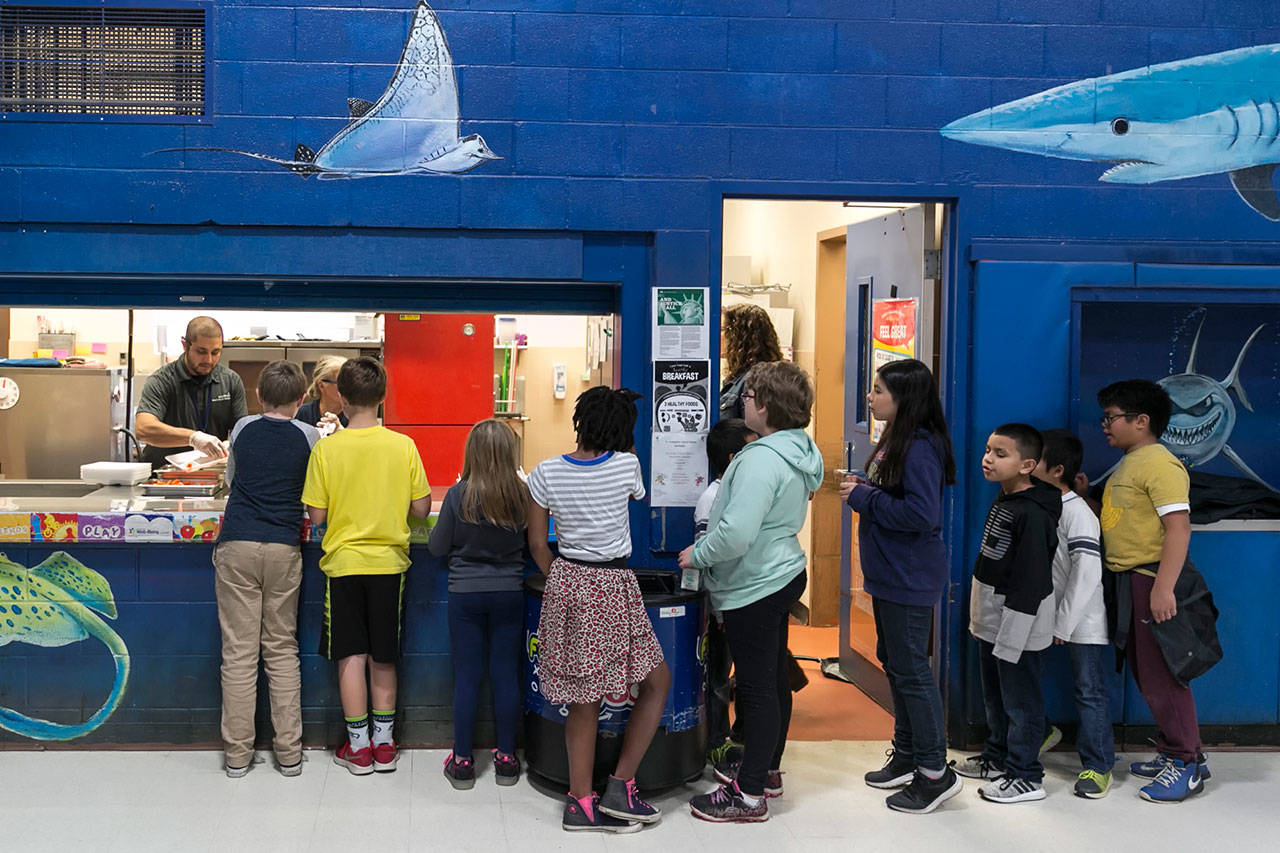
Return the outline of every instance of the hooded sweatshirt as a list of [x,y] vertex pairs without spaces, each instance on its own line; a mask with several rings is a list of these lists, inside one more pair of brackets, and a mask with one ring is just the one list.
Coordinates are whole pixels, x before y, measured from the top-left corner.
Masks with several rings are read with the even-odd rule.
[[1056,605],[1054,594],[1052,566],[1057,546],[1057,523],[1062,510],[1061,492],[1040,480],[1033,480],[1031,487],[1011,494],[1000,493],[988,512],[978,557],[975,564],[970,604],[970,631],[976,638],[994,644],[994,657],[1017,664],[1023,651],[1040,651],[1052,643]]
[[778,431],[746,445],[734,458],[724,476],[710,515],[707,535],[696,543],[691,557],[694,567],[707,570],[705,585],[715,611],[739,609],[782,589],[806,568],[806,557],[796,537],[804,522],[809,496],[822,482],[823,466],[821,455],[812,440],[801,428]]
[[944,480],[942,454],[934,437],[921,429],[907,448],[901,482],[887,486],[861,483],[852,490],[846,502],[860,515],[858,532],[861,568],[866,592],[873,597],[898,604],[933,607],[940,600],[949,576],[949,561],[942,535],[942,495]]

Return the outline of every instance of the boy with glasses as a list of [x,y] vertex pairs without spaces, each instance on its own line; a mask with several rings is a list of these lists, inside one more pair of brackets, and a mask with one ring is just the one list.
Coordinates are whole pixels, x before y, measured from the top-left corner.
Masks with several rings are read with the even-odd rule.
[[1098,392],[1097,399],[1104,412],[1100,422],[1108,443],[1126,454],[1105,485],[1100,516],[1106,568],[1120,574],[1115,645],[1125,650],[1131,671],[1160,731],[1155,759],[1131,764],[1130,773],[1153,780],[1139,791],[1144,799],[1154,802],[1179,802],[1203,790],[1203,782],[1209,775],[1202,750],[1194,697],[1189,686],[1174,676],[1162,653],[1154,625],[1172,620],[1179,611],[1177,592],[1203,582],[1187,555],[1190,537],[1189,476],[1183,464],[1159,442],[1171,416],[1172,404],[1168,393],[1154,381],[1133,379],[1114,383]]

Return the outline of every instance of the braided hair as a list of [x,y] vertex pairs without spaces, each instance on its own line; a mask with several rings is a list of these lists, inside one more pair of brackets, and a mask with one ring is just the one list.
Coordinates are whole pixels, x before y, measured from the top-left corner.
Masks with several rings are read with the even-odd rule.
[[585,391],[577,398],[573,416],[573,424],[578,441],[583,448],[600,452],[613,451],[630,451],[634,445],[634,429],[638,414],[635,403],[642,395],[625,388],[615,389],[604,386],[595,386]]

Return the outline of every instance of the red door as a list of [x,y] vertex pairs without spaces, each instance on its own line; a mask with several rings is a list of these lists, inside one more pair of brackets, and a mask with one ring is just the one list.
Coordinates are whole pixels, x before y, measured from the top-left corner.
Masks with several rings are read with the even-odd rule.
[[388,373],[388,392],[384,407],[384,421],[387,425],[472,424],[493,415],[493,345],[494,323],[492,315],[425,314],[388,314],[385,319],[384,363]]
[[493,416],[493,348],[494,326],[493,315],[425,314],[388,314],[385,318],[384,364],[388,373],[388,389],[384,407],[384,426],[412,437],[422,458],[429,483],[435,488],[438,500],[461,472],[466,436],[472,424]]

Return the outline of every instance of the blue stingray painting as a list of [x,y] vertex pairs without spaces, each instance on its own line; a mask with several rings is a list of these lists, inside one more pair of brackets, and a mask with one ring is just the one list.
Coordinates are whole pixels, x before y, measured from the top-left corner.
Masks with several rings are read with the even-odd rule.
[[1070,83],[965,116],[941,128],[942,136],[964,142],[1051,157],[1111,164],[1099,180],[1112,183],[1145,184],[1226,172],[1243,202],[1271,221],[1280,221],[1280,200],[1271,181],[1280,159],[1280,43],[1233,50],[1154,65]]
[[68,740],[84,736],[101,726],[118,707],[127,685],[130,666],[129,652],[123,640],[98,614],[114,619],[117,612],[110,585],[102,576],[64,552],[58,550],[32,569],[24,568],[0,553],[0,646],[17,643],[48,647],[65,646],[92,636],[104,644],[113,657],[116,671],[111,691],[103,705],[82,723],[62,724],[28,716],[8,708],[0,707],[0,727],[22,736],[42,740]]
[[424,0],[419,1],[398,64],[387,88],[376,102],[348,98],[349,122],[315,153],[305,145],[298,145],[293,159],[284,159],[265,154],[226,148],[162,149],[166,151],[217,151],[237,154],[278,164],[305,178],[316,174],[321,180],[395,175],[467,172],[490,160],[503,159],[492,151],[478,133],[460,137],[459,95],[452,56],[437,15]]

